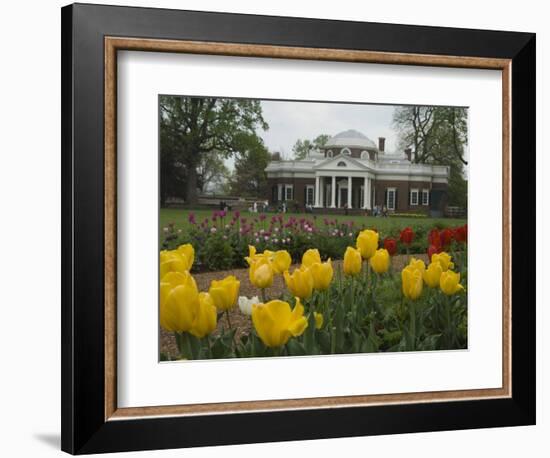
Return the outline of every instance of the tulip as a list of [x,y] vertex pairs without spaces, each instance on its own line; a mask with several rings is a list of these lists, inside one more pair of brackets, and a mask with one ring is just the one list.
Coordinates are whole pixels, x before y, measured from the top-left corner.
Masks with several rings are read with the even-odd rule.
[[440,287],[444,294],[448,295],[452,295],[458,293],[464,289],[460,282],[460,273],[456,273],[450,270],[442,272],[440,279]]
[[467,242],[467,234],[468,230],[467,229],[467,224],[465,224],[465,225],[458,227],[454,230],[454,239],[458,242],[464,243]]
[[186,271],[184,272],[168,272],[162,279],[160,285],[160,323],[162,327],[168,331],[175,332],[186,332],[190,330],[196,317],[199,304],[199,295],[196,283],[192,276]]
[[427,285],[432,288],[439,287],[440,277],[443,271],[440,263],[436,262],[432,262],[424,272],[423,275],[424,280]]
[[375,252],[378,248],[378,241],[379,237],[378,233],[372,230],[367,229],[360,232],[357,238],[356,244],[357,248],[360,252],[363,259],[368,259],[373,256]]
[[201,292],[198,297],[199,303],[196,315],[191,328],[188,332],[198,338],[202,338],[214,331],[217,326],[217,311],[213,299],[209,293]]
[[324,319],[323,314],[316,312],[314,312],[315,325],[316,329],[321,329],[323,325],[324,321]]
[[383,240],[383,245],[390,255],[393,256],[397,253],[397,243],[395,239],[391,238],[387,238]]
[[304,316],[304,309],[298,298],[292,311],[289,303],[279,300],[273,300],[264,304],[254,304],[252,308],[252,321],[258,335],[264,344],[269,347],[279,347],[286,344],[292,336],[296,337],[302,334],[307,327],[307,320]]
[[374,255],[370,258],[369,262],[371,267],[377,274],[381,274],[387,272],[389,268],[390,264],[390,256],[388,250],[383,248],[376,250]]
[[422,271],[417,268],[413,266],[409,265],[402,270],[402,289],[404,296],[412,300],[416,300],[421,295],[423,287],[423,278]]
[[194,250],[191,244],[181,246],[176,250],[162,250],[160,253],[160,278],[162,278],[169,272],[180,272],[182,273],[191,269],[194,259]]
[[418,270],[419,270],[422,275],[426,268],[424,261],[417,259],[413,257],[410,261],[408,266]]
[[274,273],[270,263],[265,260],[259,260],[254,262],[250,265],[249,272],[249,278],[251,283],[255,286],[262,289],[272,286]]
[[359,250],[352,247],[347,247],[344,255],[343,266],[344,273],[347,275],[354,275],[358,274],[361,270],[362,264],[362,260],[361,253]]
[[184,244],[179,246],[176,250],[181,256],[185,258],[186,262],[188,263],[186,271],[187,270],[191,270],[192,265],[193,265],[195,253],[193,246],[190,244]]
[[406,245],[410,245],[414,239],[415,234],[414,233],[412,229],[413,228],[407,227],[400,232],[400,241]]
[[314,264],[317,263],[321,263],[321,258],[318,249],[309,249],[303,254],[302,259],[302,264],[307,267],[309,267]]
[[454,235],[452,230],[448,228],[447,228],[442,231],[441,231],[440,235],[441,245],[444,247],[448,247],[451,243],[453,239],[453,235]]
[[328,289],[332,280],[333,276],[333,269],[330,258],[326,263],[315,263],[311,265],[310,270],[313,277],[314,282],[313,287],[317,290],[324,290]]
[[235,276],[231,275],[221,280],[212,280],[209,290],[209,293],[212,298],[214,303],[218,310],[225,311],[234,307],[237,302],[240,285],[240,281]]
[[432,263],[438,263],[442,266],[442,271],[447,271],[448,269],[452,269],[454,268],[454,264],[455,263],[451,262],[452,257],[449,254],[445,252],[440,252],[442,253],[436,253],[432,255],[431,260]]
[[284,271],[284,278],[287,287],[293,295],[305,300],[310,297],[313,291],[314,279],[312,274],[309,268],[303,266],[294,270],[291,276],[288,271]]
[[292,261],[290,254],[285,250],[279,250],[273,254],[272,259],[272,265],[273,269],[276,273],[280,274],[289,269]]
[[428,258],[429,259],[431,260],[432,256],[437,253],[441,252],[441,248],[438,247],[434,245],[430,245],[427,250]]
[[255,296],[251,298],[250,299],[245,296],[240,296],[238,300],[238,304],[240,309],[242,313],[248,316],[251,316],[252,312],[252,308],[253,304],[259,303],[259,297]]

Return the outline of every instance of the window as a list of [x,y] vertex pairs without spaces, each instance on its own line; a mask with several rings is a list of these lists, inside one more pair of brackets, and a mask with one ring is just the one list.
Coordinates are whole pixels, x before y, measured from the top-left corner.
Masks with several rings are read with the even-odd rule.
[[410,196],[410,204],[411,206],[415,206],[418,205],[419,192],[418,189],[411,189]]
[[429,189],[423,189],[422,192],[422,205],[429,205]]
[[328,150],[326,154],[328,156],[326,157],[332,158],[333,156],[333,152],[332,150]]
[[361,152],[361,159],[370,159],[370,157],[368,151],[365,150]]
[[351,155],[351,150],[348,148],[344,148],[341,150],[341,154],[344,155]]
[[348,165],[343,161],[339,161],[341,162],[338,162],[337,166],[340,167],[345,167]]
[[314,186],[312,185],[307,185],[306,188],[306,205],[314,205]]
[[293,200],[293,185],[286,185],[285,188],[285,200]]
[[386,194],[386,206],[388,210],[395,210],[396,198],[396,189],[394,188],[387,188]]

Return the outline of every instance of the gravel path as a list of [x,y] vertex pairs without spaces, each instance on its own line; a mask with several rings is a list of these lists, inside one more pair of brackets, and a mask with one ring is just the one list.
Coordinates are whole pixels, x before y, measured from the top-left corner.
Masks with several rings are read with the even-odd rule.
[[[202,273],[194,275],[197,284],[200,291],[207,291],[212,280],[217,279],[221,279],[229,275],[233,275],[240,280],[240,290],[239,295],[248,297],[259,296],[259,290],[249,282],[248,269],[233,269],[231,270]],[[232,327],[237,329],[237,335],[249,332],[251,325],[250,317],[242,314],[237,304],[229,313],[229,316]],[[177,357],[178,353],[173,334],[165,331],[161,328],[160,337],[160,351],[172,357]],[[276,275],[272,286],[266,290],[268,297],[276,297],[285,289],[284,280],[282,275]],[[399,255],[392,258],[392,263],[395,270],[400,270],[406,262],[407,255]],[[218,328],[217,333],[223,327],[227,327],[227,322],[224,316],[218,323]],[[335,270],[341,265],[342,260],[333,261],[333,266]],[[415,255],[415,257],[422,259],[427,262],[427,255]],[[291,271],[297,266],[292,266]]]

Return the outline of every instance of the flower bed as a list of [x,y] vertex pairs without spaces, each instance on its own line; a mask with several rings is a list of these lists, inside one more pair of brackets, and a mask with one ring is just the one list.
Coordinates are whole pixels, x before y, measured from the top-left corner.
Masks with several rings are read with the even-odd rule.
[[[294,262],[299,262],[303,253],[310,248],[318,249],[323,259],[342,259],[347,246],[352,245],[360,231],[366,229],[365,224],[352,219],[323,216],[319,215],[305,217],[264,214],[245,215],[237,211],[232,212],[216,211],[205,217],[199,217],[194,213],[188,213],[184,228],[172,222],[162,228],[161,248],[171,250],[183,244],[191,244],[195,249],[195,261],[193,265],[193,272],[213,271],[247,267],[245,259],[248,253],[248,245],[254,245],[258,251],[268,250],[273,251],[286,250]],[[427,226],[426,221],[413,221],[409,228],[415,236],[406,243],[401,240],[402,227],[387,223],[388,219],[372,219],[375,225],[380,225],[379,234],[381,242],[387,240],[389,245],[394,244],[395,254],[426,253],[429,245],[428,232],[434,228],[440,231],[446,229],[452,230],[444,220],[440,220],[432,227]]]
[[[301,253],[301,265],[291,270],[292,256],[288,250],[262,251],[252,244],[243,260],[247,264],[250,282],[258,289],[255,297],[239,296],[240,282],[233,274],[211,282],[208,291],[200,292],[190,271],[194,263],[195,251],[192,245],[184,244],[172,250],[162,250],[160,257],[160,309],[161,325],[166,331],[174,333],[181,359],[190,359],[276,356],[283,355],[292,356],[387,351],[437,350],[467,348],[467,297],[464,292],[467,278],[467,230],[465,226],[451,230],[432,229],[426,238],[431,261],[427,267],[423,260],[408,257],[406,266],[399,272],[392,269],[391,256],[397,252],[398,241],[381,240],[376,230],[361,230],[352,245],[346,246],[342,265],[334,269],[331,259],[324,260],[318,248],[310,248]],[[237,334],[231,325],[229,311],[237,308],[237,303],[242,314],[250,320],[250,332]],[[276,276],[283,276],[286,290],[270,298],[268,292]],[[409,227],[401,231],[399,244],[410,247],[417,234]],[[224,316],[228,325],[219,330],[217,324]]]

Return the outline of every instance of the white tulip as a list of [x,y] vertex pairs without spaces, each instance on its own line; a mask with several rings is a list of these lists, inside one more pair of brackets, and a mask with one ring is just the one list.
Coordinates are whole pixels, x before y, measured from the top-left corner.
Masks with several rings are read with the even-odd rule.
[[260,303],[259,297],[255,296],[249,299],[248,298],[244,296],[240,296],[238,300],[238,304],[240,309],[242,313],[248,316],[251,316],[252,312],[252,305]]

